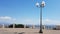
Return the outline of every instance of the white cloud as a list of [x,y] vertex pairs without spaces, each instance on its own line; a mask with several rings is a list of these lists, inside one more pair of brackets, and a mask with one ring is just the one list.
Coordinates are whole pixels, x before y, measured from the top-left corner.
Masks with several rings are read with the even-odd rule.
[[1,15],[0,20],[11,20],[11,17],[7,16],[2,16]]
[[47,22],[48,22],[52,21],[49,19],[44,20]]
[[60,21],[58,20],[49,19],[45,19],[44,21],[43,19],[43,24],[47,24],[48,25],[52,24],[55,25],[60,24]]
[[[43,26],[44,25],[60,25],[60,20],[48,19],[49,18],[45,19],[42,19]],[[40,24],[40,19],[37,20],[39,21],[34,21],[39,24]]]
[[[18,19],[18,23],[22,23],[22,24],[38,24],[39,23],[38,20],[32,18],[24,18],[24,19],[23,18]],[[38,23],[37,22],[38,22]]]
[[11,23],[15,21],[17,19],[7,16],[0,16],[0,22],[7,22]]
[[[25,18],[21,18],[17,20],[17,23],[28,24],[40,24],[40,19],[36,19],[28,18],[23,19]],[[60,21],[58,20],[49,19],[47,18],[48,19],[43,19],[42,22],[44,25],[48,24],[46,25],[54,24],[52,25],[56,24],[60,24]]]
[[23,19],[23,23],[28,24],[33,24],[33,20],[31,19]]

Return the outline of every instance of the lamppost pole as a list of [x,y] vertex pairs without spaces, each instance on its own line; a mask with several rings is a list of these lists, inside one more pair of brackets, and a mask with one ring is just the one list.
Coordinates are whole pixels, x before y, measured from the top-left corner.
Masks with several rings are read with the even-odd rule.
[[40,29],[39,33],[43,33],[42,28],[42,9],[45,5],[45,2],[43,1],[40,3],[42,4],[36,3],[36,6],[40,8]]
[[42,28],[42,7],[40,7],[40,29],[39,33],[43,33]]

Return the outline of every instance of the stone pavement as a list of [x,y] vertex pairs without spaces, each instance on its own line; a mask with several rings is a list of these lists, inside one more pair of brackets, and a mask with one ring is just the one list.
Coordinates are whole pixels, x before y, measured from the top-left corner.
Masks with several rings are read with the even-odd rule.
[[37,32],[31,33],[33,32],[28,32],[26,33],[22,33],[25,34],[43,34],[41,33],[35,33]]
[[0,34],[14,34],[16,33],[10,32],[0,32]]
[[43,34],[41,33],[34,33],[28,32],[29,33],[20,32],[22,33],[12,32],[0,32],[0,34]]
[[[3,28],[5,29],[0,29],[0,34],[39,34],[38,31],[39,33],[39,29],[29,29],[25,28],[27,29],[23,28],[14,28],[16,29],[10,28]],[[60,30],[43,30],[43,34],[60,34]],[[41,33],[40,32],[40,34],[41,34]]]

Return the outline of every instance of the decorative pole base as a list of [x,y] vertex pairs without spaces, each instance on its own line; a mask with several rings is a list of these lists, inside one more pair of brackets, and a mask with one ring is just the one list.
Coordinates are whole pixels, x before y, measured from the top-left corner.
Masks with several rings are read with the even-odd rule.
[[39,33],[43,33],[42,29],[41,31],[40,29]]

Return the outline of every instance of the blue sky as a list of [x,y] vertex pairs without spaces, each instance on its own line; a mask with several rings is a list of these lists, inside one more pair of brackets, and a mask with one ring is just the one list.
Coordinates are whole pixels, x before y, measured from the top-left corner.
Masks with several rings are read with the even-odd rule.
[[[37,8],[35,4],[37,3],[35,2],[41,2],[41,0],[0,0],[0,22],[1,22],[5,21],[3,22],[15,23],[28,24],[39,24],[40,10],[40,8]],[[49,24],[50,25],[51,24],[55,25],[60,24],[60,0],[44,0],[46,3],[46,5],[43,9],[43,24],[46,24],[44,25]]]

